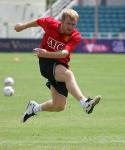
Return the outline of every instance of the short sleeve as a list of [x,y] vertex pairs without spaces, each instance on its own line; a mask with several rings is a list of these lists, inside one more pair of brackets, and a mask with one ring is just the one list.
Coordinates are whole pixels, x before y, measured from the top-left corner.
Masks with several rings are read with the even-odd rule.
[[47,18],[41,18],[37,19],[37,24],[43,28],[45,32],[49,30],[48,29],[50,28],[50,26],[53,22],[53,18],[49,17],[45,17]]

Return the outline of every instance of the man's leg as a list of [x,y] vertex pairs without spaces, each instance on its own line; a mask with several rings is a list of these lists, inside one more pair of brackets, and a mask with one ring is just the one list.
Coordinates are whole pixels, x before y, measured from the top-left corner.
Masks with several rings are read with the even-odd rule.
[[81,105],[88,114],[91,113],[92,113],[93,109],[94,108],[96,104],[98,104],[101,98],[101,96],[97,96],[93,99],[89,98],[87,99],[82,93],[75,79],[73,72],[68,69],[62,65],[57,65],[55,69],[55,79],[58,81],[65,82],[66,86],[68,90],[71,94],[73,96],[79,101]]
[[52,85],[51,88],[52,100],[49,100],[41,104],[39,104],[34,101],[30,101],[27,107],[27,109],[23,116],[22,121],[23,122],[24,122],[28,119],[33,116],[38,112],[43,111],[56,112],[63,111],[65,109],[66,101],[66,97],[58,93],[54,87]]
[[58,111],[56,112],[61,111],[65,109],[66,101],[66,97],[58,93],[54,87],[52,86],[51,85],[51,90],[52,100],[49,100],[41,104],[41,107],[42,111]]
[[56,80],[61,82],[65,82],[66,86],[68,90],[71,94],[73,96],[79,101],[82,99],[88,100],[87,99],[82,93],[75,79],[73,72],[68,69],[65,67],[61,65],[57,65],[55,69],[55,78]]

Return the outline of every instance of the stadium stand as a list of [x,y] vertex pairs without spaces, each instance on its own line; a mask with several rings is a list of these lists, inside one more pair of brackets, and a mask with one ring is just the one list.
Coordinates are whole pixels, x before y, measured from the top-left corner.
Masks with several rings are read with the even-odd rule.
[[[28,20],[31,20],[35,18],[47,16],[55,16],[58,20],[61,13],[64,8],[69,7],[71,8],[74,4],[76,0],[58,0],[46,11],[45,12],[46,5],[45,7],[46,0],[43,0],[37,4],[35,0],[29,0],[31,1],[25,0],[25,2],[22,2],[18,0],[11,1],[5,0],[1,2],[0,3],[0,25],[1,29],[0,31],[0,37],[3,38],[38,38],[42,36],[40,32],[39,33],[40,29],[39,28],[35,29],[30,29],[26,31],[26,30],[17,35],[17,33],[13,31],[13,27],[16,23],[20,22],[24,22]],[[3,31],[1,31],[1,30],[5,30]]]
[[[22,2],[18,0],[1,0],[0,3],[0,37],[3,38],[37,38],[41,37],[40,28],[34,29],[25,30],[25,31],[18,34],[17,33],[13,31],[13,26],[18,22],[22,22],[36,18],[43,16],[53,16],[59,19],[63,9],[66,8],[73,8],[78,11],[80,15],[80,19],[78,23],[78,29],[82,34],[84,36],[91,37],[95,36],[96,24],[96,9],[95,5],[96,5],[95,0],[58,0],[46,11],[45,10],[45,1],[47,0],[42,0],[42,2],[38,4],[33,0],[26,0]],[[124,34],[125,36],[125,4],[124,0],[107,0],[107,4],[105,5],[101,5],[101,0],[99,0],[98,15],[98,32],[99,38],[112,37],[117,37],[117,38]],[[77,5],[81,1],[83,5]]]
[[[125,28],[125,6],[99,6],[99,11],[98,9],[99,14],[98,19],[98,28],[99,26],[98,30],[100,33],[102,37],[109,33],[111,33],[113,37],[118,37],[120,32]],[[95,31],[95,7],[93,6],[75,6],[74,9],[79,12],[80,16],[80,19],[78,24],[78,28],[82,35],[87,35],[88,37],[88,33],[94,33]]]

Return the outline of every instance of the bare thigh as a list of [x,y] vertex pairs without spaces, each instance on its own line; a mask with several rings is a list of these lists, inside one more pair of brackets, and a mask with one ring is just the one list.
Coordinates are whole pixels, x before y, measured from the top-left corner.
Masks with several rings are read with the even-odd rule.
[[75,79],[75,77],[72,71],[68,69],[62,65],[57,65],[55,69],[55,79],[58,81],[65,82],[67,90],[69,91],[71,95],[75,97],[78,101],[84,98],[85,99],[86,99],[82,93]]
[[57,81],[66,82],[66,79],[67,81],[69,77],[73,76],[73,73],[68,69],[62,65],[56,65],[55,72],[55,78]]

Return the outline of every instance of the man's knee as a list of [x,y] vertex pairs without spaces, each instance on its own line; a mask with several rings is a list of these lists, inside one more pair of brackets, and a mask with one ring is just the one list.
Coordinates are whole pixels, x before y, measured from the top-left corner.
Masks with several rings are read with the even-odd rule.
[[65,73],[66,77],[65,75],[66,79],[67,81],[68,79],[68,81],[74,77],[72,76],[74,76],[72,71],[68,70],[66,74]]
[[55,104],[54,106],[56,111],[59,112],[64,110],[65,108],[65,104]]
[[64,110],[65,108],[65,106],[58,106],[57,108],[56,106],[56,111],[59,112]]
[[70,82],[68,81],[74,80],[74,75],[72,71],[68,70],[66,71],[68,72],[65,72],[63,77],[65,78],[63,78],[65,83]]

